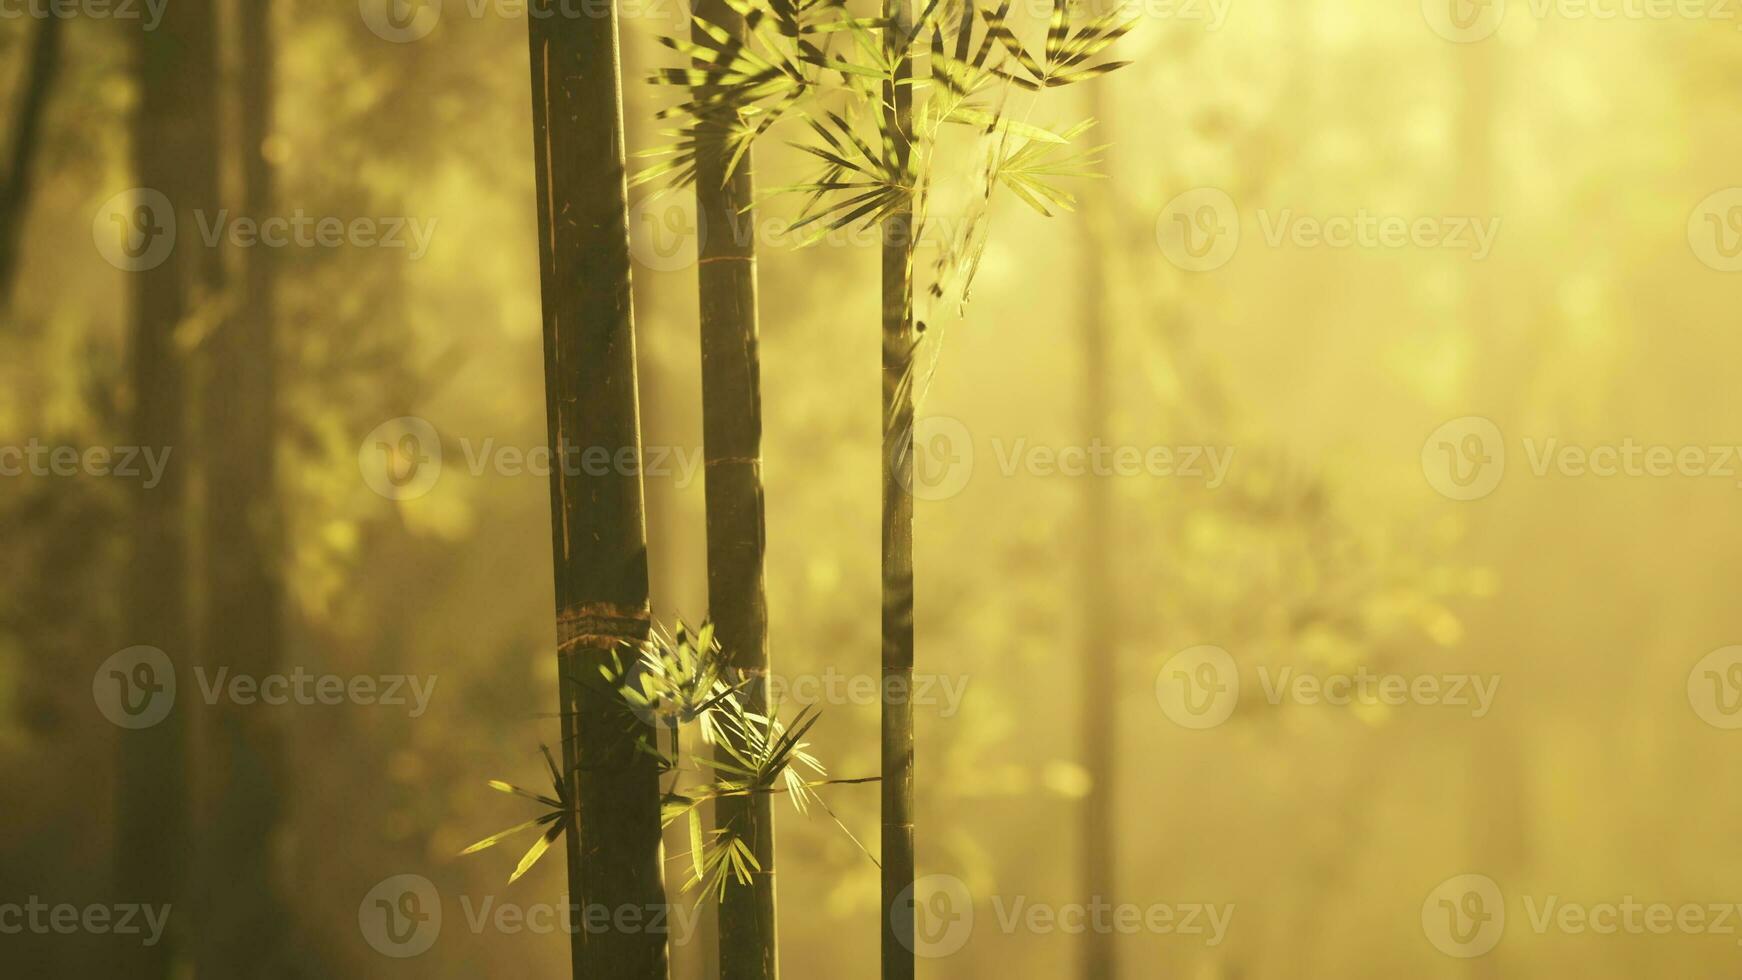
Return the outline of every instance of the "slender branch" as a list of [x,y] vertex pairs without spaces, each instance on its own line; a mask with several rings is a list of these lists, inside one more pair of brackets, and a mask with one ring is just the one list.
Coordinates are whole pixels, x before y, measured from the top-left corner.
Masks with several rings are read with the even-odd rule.
[[42,19],[35,36],[25,82],[20,91],[5,185],[0,186],[0,307],[8,302],[19,265],[25,213],[28,206],[36,164],[41,155],[41,125],[49,95],[60,69],[63,17],[51,16]]

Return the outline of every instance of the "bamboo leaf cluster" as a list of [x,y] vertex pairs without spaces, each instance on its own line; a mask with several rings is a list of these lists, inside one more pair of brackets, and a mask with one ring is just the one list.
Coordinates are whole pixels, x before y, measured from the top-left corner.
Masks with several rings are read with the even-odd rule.
[[[839,229],[871,229],[905,208],[912,210],[914,235],[938,241],[929,293],[938,299],[953,291],[965,300],[982,251],[992,198],[1000,186],[1045,217],[1076,208],[1076,198],[1059,181],[1096,176],[1099,148],[1078,145],[1094,121],[1088,118],[1059,128],[1031,121],[1037,94],[1105,76],[1129,63],[1105,58],[1109,48],[1135,28],[1138,18],[1123,8],[1088,14],[1068,0],[1056,0],[1039,44],[1025,44],[1011,18],[1012,1],[927,0],[917,16],[855,16],[843,0],[727,0],[748,27],[746,41],[701,16],[690,38],[663,36],[661,43],[689,60],[689,66],[658,69],[648,79],[655,85],[680,87],[688,98],[659,112],[673,141],[639,154],[654,161],[631,180],[680,188],[695,182],[698,148],[711,138],[729,145],[728,179],[752,144],[788,121],[789,144],[822,164],[820,171],[804,182],[764,189],[754,203],[790,196],[800,201],[789,227],[808,245]],[[968,190],[959,214],[929,214],[929,191],[958,161],[967,161]],[[883,86],[909,89],[916,103],[911,137],[890,126]]]
[[[694,629],[680,622],[672,631],[656,625],[638,651],[619,650],[600,669],[601,683],[627,704],[649,727],[652,734],[639,737],[640,750],[657,758],[660,771],[672,778],[661,799],[661,826],[685,820],[691,845],[691,876],[685,887],[721,897],[730,883],[749,885],[752,873],[763,870],[750,845],[729,827],[704,830],[702,805],[714,800],[764,793],[785,793],[801,815],[821,800],[816,790],[829,785],[875,782],[874,778],[832,779],[804,739],[821,715],[814,706],[803,708],[789,725],[776,718],[777,706],[765,714],[747,709],[742,695],[752,681],[731,668],[709,622]],[[491,789],[533,800],[547,807],[541,815],[481,840],[462,851],[462,855],[480,852],[532,828],[546,831],[525,854],[508,881],[520,879],[563,834],[570,807],[565,780],[548,747],[543,749],[553,786],[547,795],[500,780],[488,781]],[[692,726],[702,743],[721,751],[683,756],[683,727]],[[679,788],[680,773],[699,774],[701,784]]]

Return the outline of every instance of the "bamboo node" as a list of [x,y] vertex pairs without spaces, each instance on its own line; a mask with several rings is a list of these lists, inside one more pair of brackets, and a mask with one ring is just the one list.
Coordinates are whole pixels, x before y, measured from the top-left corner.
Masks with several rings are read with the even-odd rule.
[[635,644],[646,640],[651,627],[650,608],[622,606],[607,602],[584,603],[559,611],[557,617],[558,653],[566,653],[579,649],[610,651],[626,644]]

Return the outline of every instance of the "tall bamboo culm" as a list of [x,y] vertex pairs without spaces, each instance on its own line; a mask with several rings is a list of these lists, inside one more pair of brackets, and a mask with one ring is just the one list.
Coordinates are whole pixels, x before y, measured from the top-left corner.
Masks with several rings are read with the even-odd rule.
[[[537,0],[528,17],[549,440],[560,461],[588,447],[640,449],[616,8],[608,16],[564,17],[551,0]],[[601,682],[600,667],[622,646],[646,641],[651,623],[641,468],[592,476],[581,467],[552,466],[552,528],[564,779],[573,805],[566,834],[570,906],[611,915],[638,908],[645,923],[665,904],[660,858],[661,830],[657,759],[637,747],[645,728],[620,697]],[[590,931],[571,922],[572,971],[575,979],[664,980],[669,971],[665,936],[651,929]]]
[[[1107,479],[1084,479],[1083,484],[1082,594],[1083,626],[1081,720],[1083,758],[1090,785],[1082,809],[1082,897],[1090,903],[1113,901],[1116,860],[1116,738],[1118,697],[1117,676],[1117,596],[1111,563],[1116,552],[1112,539],[1113,484]],[[1083,192],[1082,223],[1086,239],[1080,250],[1080,304],[1083,332],[1083,422],[1085,442],[1110,437],[1109,312],[1100,243],[1111,241],[1109,208],[1102,187],[1090,187]],[[1082,980],[1115,980],[1117,973],[1115,936],[1106,930],[1086,930],[1083,938]],[[1088,118],[1104,119],[1104,100],[1098,85],[1086,88]]]
[[[912,980],[915,974],[914,843],[914,732],[910,692],[914,667],[913,482],[913,391],[911,381],[914,342],[912,253],[914,211],[911,197],[884,220],[882,232],[882,406],[883,410],[881,600],[882,703],[881,708],[881,841],[882,977],[886,980]],[[907,173],[913,140],[912,75],[905,39],[912,16],[907,0],[884,0],[883,15],[890,26],[883,31],[889,59],[900,63],[884,86],[883,134],[887,153],[893,154],[898,172]]]
[[[730,156],[726,137],[737,113],[728,106],[713,113],[698,130],[696,170],[697,221],[704,230],[698,245],[698,268],[709,612],[726,659],[749,683],[742,692],[748,711],[766,715],[769,662],[764,571],[766,532],[761,453],[762,426],[754,224],[748,208],[754,192],[749,149],[728,176]],[[774,980],[778,975],[774,823],[771,793],[719,798],[715,804],[715,824],[746,843],[757,861],[748,886],[729,882],[719,905],[719,963],[721,980]],[[743,18],[723,0],[698,0],[696,16],[742,39],[746,34]],[[699,22],[692,26],[698,45],[711,42]],[[732,758],[722,747],[720,757],[730,764]],[[697,91],[698,103],[712,93]]]

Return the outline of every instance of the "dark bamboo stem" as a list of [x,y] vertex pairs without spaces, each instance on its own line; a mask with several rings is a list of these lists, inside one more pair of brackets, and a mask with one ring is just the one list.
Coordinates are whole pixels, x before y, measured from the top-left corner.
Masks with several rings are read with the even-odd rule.
[[[913,500],[912,496],[914,411],[911,381],[914,343],[911,276],[914,211],[911,198],[884,221],[882,252],[882,400],[883,412],[881,616],[883,692],[881,710],[881,841],[882,977],[886,980],[912,980],[915,974],[914,841],[914,737],[911,693],[914,662]],[[900,173],[908,172],[913,136],[912,101],[912,67],[903,38],[911,17],[906,0],[884,0],[884,17],[901,27],[884,31],[890,59],[900,59],[892,80],[885,84],[883,130]]]
[[[637,743],[654,735],[600,679],[599,668],[620,646],[645,642],[650,621],[642,478],[639,466],[595,476],[586,467],[552,466],[552,525],[564,768],[575,808],[566,837],[571,906],[581,907],[571,931],[573,977],[661,980],[668,974],[666,934],[648,926],[664,906],[657,760]],[[640,451],[617,16],[561,17],[551,0],[537,0],[529,20],[549,440],[559,461],[590,447]]]
[[[767,714],[766,683],[769,667],[764,569],[766,538],[761,459],[762,428],[755,249],[752,213],[753,181],[749,151],[728,178],[728,128],[735,120],[729,108],[705,118],[699,133],[696,192],[699,227],[706,229],[698,247],[709,608],[727,662],[752,681],[743,694],[748,711]],[[730,882],[720,902],[720,980],[773,980],[778,976],[774,818],[769,794],[722,798],[715,803],[715,823],[746,842],[759,864],[748,886]],[[712,43],[698,24],[704,20],[742,38],[746,30],[740,16],[722,0],[700,0],[696,7],[698,44]]]

